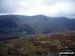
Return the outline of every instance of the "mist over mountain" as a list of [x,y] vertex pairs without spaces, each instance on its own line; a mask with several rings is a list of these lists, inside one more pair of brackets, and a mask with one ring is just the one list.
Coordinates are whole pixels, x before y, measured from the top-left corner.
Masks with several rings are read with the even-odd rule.
[[75,31],[75,19],[69,19],[65,17],[49,17],[42,15],[31,16],[17,15],[1,15],[0,18],[0,37],[4,36],[8,37],[9,36],[18,36],[23,35],[27,34],[25,35],[38,34],[48,34],[58,32],[64,32],[71,31]]

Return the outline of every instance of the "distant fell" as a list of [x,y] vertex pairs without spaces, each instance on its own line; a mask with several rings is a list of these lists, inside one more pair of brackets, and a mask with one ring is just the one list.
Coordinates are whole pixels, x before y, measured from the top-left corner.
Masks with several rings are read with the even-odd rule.
[[65,17],[49,17],[42,15],[29,16],[19,15],[1,15],[0,18],[0,37],[3,36],[18,36],[26,34],[26,35],[30,35],[34,34],[32,35],[37,34],[48,34],[58,32],[64,32],[71,31],[75,31],[75,19],[69,19]]

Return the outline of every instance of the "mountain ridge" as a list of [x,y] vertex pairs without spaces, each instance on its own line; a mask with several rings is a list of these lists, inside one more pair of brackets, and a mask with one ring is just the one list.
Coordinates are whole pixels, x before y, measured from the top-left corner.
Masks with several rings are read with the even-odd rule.
[[74,31],[75,31],[75,20],[73,19],[69,19],[65,17],[49,17],[42,15],[29,16],[19,15],[0,15],[0,36],[6,36],[11,35],[9,36],[14,36],[19,35],[17,36],[25,34],[27,35],[36,34],[48,34],[58,32]]

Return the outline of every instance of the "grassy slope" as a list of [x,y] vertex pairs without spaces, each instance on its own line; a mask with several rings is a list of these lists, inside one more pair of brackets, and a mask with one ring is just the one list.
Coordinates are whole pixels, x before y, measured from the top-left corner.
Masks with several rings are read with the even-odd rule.
[[6,41],[0,43],[0,56],[2,55],[5,56],[46,56],[49,52],[53,52],[56,54],[54,55],[58,55],[55,53],[59,53],[57,52],[61,51],[66,47],[70,47],[74,48],[75,46],[74,42],[75,44],[75,35],[73,34],[74,35],[70,34],[65,34],[63,35],[37,35],[33,36],[35,35],[31,36],[33,35],[28,36],[24,36],[19,39],[15,39]]

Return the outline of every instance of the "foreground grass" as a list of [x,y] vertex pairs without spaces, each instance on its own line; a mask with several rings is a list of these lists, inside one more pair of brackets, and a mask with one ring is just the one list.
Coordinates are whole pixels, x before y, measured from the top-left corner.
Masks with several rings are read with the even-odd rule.
[[[75,37],[74,39],[75,35],[70,35],[72,36],[68,35],[70,36],[66,35],[67,36],[61,35],[40,35],[38,36],[24,36],[19,39],[15,39],[6,41],[0,43],[0,56],[48,56],[48,53],[55,53],[52,55],[56,55],[54,56],[58,55],[58,52],[61,51],[66,51],[64,50],[62,50],[66,47],[73,47],[71,48],[75,47]],[[67,51],[69,51],[69,50],[65,50]]]

